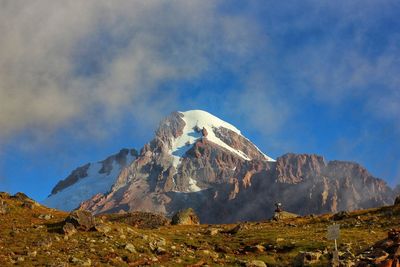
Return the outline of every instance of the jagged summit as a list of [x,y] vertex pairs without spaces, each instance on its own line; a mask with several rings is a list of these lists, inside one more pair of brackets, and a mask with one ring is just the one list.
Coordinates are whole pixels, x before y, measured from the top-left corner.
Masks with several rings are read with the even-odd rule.
[[241,139],[246,140],[248,144],[251,143],[248,139],[243,136],[240,131],[234,126],[203,110],[188,110],[190,111],[172,113],[159,127],[169,127],[172,125],[171,120],[182,120],[179,124],[180,127],[177,132],[170,141],[170,149],[169,153],[173,156],[173,163],[176,168],[185,154],[200,138],[207,138],[207,140],[237,155],[245,160],[252,160],[256,154],[258,158],[261,154],[267,161],[275,161],[263,153],[253,144],[250,144],[255,153],[249,154],[249,148],[245,151],[241,150],[238,143],[231,139]]
[[66,210],[75,208],[80,202],[80,208],[99,214],[126,211],[150,211],[171,215],[177,211],[189,207],[194,208],[203,222],[211,223],[232,222],[240,220],[260,220],[272,217],[271,208],[277,202],[283,202],[288,211],[298,214],[333,212],[380,206],[393,202],[393,192],[384,181],[374,177],[358,164],[338,161],[325,162],[321,156],[313,155],[288,153],[274,160],[262,152],[234,126],[201,109],[182,112],[173,112],[161,121],[153,139],[142,147],[139,153],[130,156],[120,164],[115,155],[102,162],[83,166],[71,173],[70,177],[60,182],[53,190],[52,194],[44,204]]

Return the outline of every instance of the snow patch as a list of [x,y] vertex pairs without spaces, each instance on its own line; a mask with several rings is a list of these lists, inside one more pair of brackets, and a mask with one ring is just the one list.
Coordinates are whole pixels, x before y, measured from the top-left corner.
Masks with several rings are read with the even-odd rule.
[[189,180],[189,188],[190,192],[197,192],[202,190],[198,185],[197,187],[197,183],[196,180],[195,180],[190,177]]
[[170,153],[173,157],[173,164],[175,168],[178,166],[183,156],[198,139],[202,137],[201,131],[196,131],[195,128],[199,130],[205,128],[208,134],[207,139],[212,142],[236,154],[242,158],[246,160],[251,160],[245,153],[237,149],[231,147],[214,135],[213,127],[214,128],[224,127],[240,135],[242,134],[237,128],[230,124],[218,118],[207,112],[200,110],[190,110],[192,111],[180,112],[183,116],[182,119],[184,120],[185,124],[182,135],[173,140],[172,141],[172,147]]
[[[74,184],[60,191],[44,200],[43,204],[49,207],[67,211],[71,211],[79,206],[81,202],[86,200],[99,193],[105,193],[109,191],[115,182],[122,168],[119,164],[114,161],[110,174],[104,173],[99,173],[102,167],[102,163],[91,163],[87,173],[87,177],[81,179]],[[127,157],[127,166],[136,158],[129,154]]]

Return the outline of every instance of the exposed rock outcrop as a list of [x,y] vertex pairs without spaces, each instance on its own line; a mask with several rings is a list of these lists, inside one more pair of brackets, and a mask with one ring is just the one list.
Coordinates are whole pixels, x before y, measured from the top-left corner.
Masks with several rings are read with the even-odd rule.
[[65,220],[66,225],[70,224],[76,228],[78,230],[85,231],[89,231],[94,230],[96,225],[95,220],[95,219],[91,213],[87,211],[80,210],[76,210],[76,211],[71,212],[67,218]]
[[182,210],[178,212],[172,217],[172,222],[170,222],[174,225],[199,225],[200,223],[200,221],[198,217],[192,208],[187,208],[189,209]]
[[[102,192],[81,203],[80,207],[96,214],[124,211],[149,211],[172,216],[176,211],[191,207],[195,210],[203,223],[226,223],[247,220],[262,220],[273,217],[274,203],[282,202],[286,210],[300,215],[330,212],[335,213],[345,210],[352,210],[392,204],[394,200],[393,192],[383,180],[374,177],[364,168],[357,163],[340,161],[326,162],[322,156],[305,154],[286,154],[274,160],[264,154],[233,126],[203,111],[173,112],[162,121],[153,140],[144,146],[135,160],[128,164],[120,171],[110,189]],[[108,174],[108,169],[103,166],[102,170]]]

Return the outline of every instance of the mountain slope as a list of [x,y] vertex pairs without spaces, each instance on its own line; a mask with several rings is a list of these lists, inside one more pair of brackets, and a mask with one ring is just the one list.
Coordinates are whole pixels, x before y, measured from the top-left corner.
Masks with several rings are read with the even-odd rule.
[[[395,236],[396,240],[387,240],[388,234],[394,239],[391,228],[400,229],[400,205],[391,206],[342,214],[342,216],[330,214],[283,219],[276,221],[247,222],[233,225],[174,225],[160,226],[156,229],[143,229],[136,223],[143,217],[136,213],[128,214],[115,214],[96,216],[95,221],[97,225],[94,231],[84,232],[80,230],[71,234],[62,234],[67,213],[41,206],[20,193],[12,196],[0,191],[0,266],[162,266],[266,266],[329,266],[335,242],[326,239],[327,228],[334,223],[340,224],[340,237],[338,244],[341,266],[379,266],[386,259],[398,258],[399,234]],[[359,263],[366,260],[371,265]],[[303,264],[294,264],[302,259]],[[315,259],[312,255],[318,255],[320,259]],[[134,220],[127,220],[128,216]]]
[[68,211],[77,208],[81,202],[90,198],[96,194],[109,191],[119,173],[124,167],[132,162],[137,156],[137,151],[133,149],[123,149],[118,153],[111,156],[100,162],[90,163],[77,168],[65,179],[60,181],[53,189],[49,197],[42,203],[45,205],[50,207]]
[[205,111],[174,112],[161,122],[154,139],[143,147],[137,159],[122,170],[109,192],[100,192],[94,197],[82,203],[81,208],[97,213],[140,210],[160,212],[170,215],[182,208],[193,207],[203,222],[213,223],[230,222],[241,220],[258,220],[268,218],[272,215],[274,202],[282,202],[287,210],[299,214],[333,212],[386,205],[393,203],[393,192],[383,181],[372,176],[361,166],[355,163],[336,161],[326,163],[322,157],[314,155],[306,155],[286,154],[275,161],[263,153],[233,126],[206,112]]

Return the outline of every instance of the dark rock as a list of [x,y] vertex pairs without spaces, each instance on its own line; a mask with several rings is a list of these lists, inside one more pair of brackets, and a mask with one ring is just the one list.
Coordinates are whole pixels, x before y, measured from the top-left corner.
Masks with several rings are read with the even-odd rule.
[[88,231],[95,230],[95,219],[93,215],[90,212],[81,210],[76,210],[72,212],[71,212],[65,220],[66,223],[70,223],[71,224],[78,230],[84,231]]
[[198,216],[196,214],[192,208],[187,208],[189,209],[182,210],[178,212],[172,217],[172,221],[171,224],[174,225],[199,225],[200,223]]
[[397,196],[395,200],[394,205],[399,205],[400,203],[400,195],[398,196]]
[[202,135],[203,137],[207,137],[208,135],[207,129],[203,127],[202,131]]
[[35,208],[36,204],[35,206],[35,203],[29,202],[24,202],[22,205],[23,208],[31,209],[31,210]]
[[322,253],[320,252],[300,252],[296,257],[293,263],[293,266],[300,267],[304,266],[308,266],[312,264],[318,263],[319,259],[322,255]]
[[341,211],[333,215],[333,217],[332,217],[334,221],[337,221],[342,220],[349,217],[350,215],[350,213],[346,211]]

